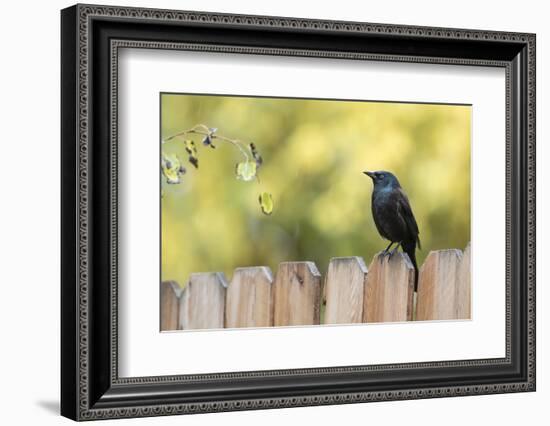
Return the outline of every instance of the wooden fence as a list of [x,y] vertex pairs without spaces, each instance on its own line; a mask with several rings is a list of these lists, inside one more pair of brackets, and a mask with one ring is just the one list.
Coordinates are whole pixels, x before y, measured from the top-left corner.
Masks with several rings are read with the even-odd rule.
[[[331,258],[324,281],[315,264],[311,262],[284,262],[279,265],[275,275],[266,266],[237,268],[229,281],[222,272],[192,273],[183,291],[175,281],[162,281],[160,291],[161,331],[176,330],[309,325],[365,323],[428,320],[470,319],[471,292],[470,265],[470,245],[463,251],[455,249],[434,251],[430,252],[420,269],[417,296],[414,292],[414,269],[407,255],[397,252],[392,258],[378,254],[373,258],[368,268],[361,257]],[[324,315],[321,321],[321,312],[324,305]]]

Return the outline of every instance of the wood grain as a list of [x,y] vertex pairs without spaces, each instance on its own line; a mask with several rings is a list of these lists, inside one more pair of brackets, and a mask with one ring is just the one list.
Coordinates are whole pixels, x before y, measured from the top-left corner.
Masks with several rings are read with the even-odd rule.
[[324,317],[324,323],[331,324],[362,323],[363,319],[363,309],[364,289],[367,277],[367,268],[364,261],[361,257],[340,257],[342,258],[332,258],[329,264],[325,281],[325,286],[324,290],[326,302],[326,307]]
[[321,280],[321,276],[315,264],[311,262],[284,262],[279,265],[273,288],[274,318],[274,326],[308,325],[319,324],[320,318]]
[[469,318],[470,302],[470,261],[469,248],[467,248],[467,255],[465,259],[461,250],[454,249],[434,251],[430,252],[420,271],[418,289],[417,312],[417,320],[435,320],[464,319]]
[[259,267],[237,268],[234,273],[227,289],[226,302],[226,328],[253,327],[268,327],[273,325],[273,314],[272,291],[273,278],[271,270],[266,266]]
[[181,290],[180,286],[174,281],[166,281],[161,282],[160,291],[160,330],[163,331],[177,330],[179,325],[179,310]]
[[205,329],[224,328],[225,324],[225,303],[227,283],[224,274],[219,272],[213,272],[211,273],[197,273],[191,274],[189,280],[180,297],[180,328],[185,330],[194,329]]
[[365,286],[363,316],[363,322],[394,322],[411,320],[413,312],[414,286],[414,268],[407,255],[397,251],[392,257],[378,253],[373,259],[370,265]]

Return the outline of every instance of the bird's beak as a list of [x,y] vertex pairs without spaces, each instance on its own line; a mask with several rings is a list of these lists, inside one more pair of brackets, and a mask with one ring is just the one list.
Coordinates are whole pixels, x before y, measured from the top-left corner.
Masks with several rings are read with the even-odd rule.
[[374,179],[375,175],[374,172],[366,171],[363,172],[363,173],[368,176],[372,179]]

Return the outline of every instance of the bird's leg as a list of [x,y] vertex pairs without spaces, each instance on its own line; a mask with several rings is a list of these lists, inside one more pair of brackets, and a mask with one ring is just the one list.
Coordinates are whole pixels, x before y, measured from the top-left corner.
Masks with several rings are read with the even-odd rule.
[[398,242],[396,246],[389,254],[390,259],[392,258],[395,253],[398,249],[401,244],[401,242]]
[[394,243],[395,242],[390,242],[390,243],[382,253],[380,257],[379,255],[379,259],[380,263],[383,263],[384,258],[387,256],[388,252],[388,251]]
[[392,241],[383,252],[383,255],[385,255],[389,252],[388,251],[394,243],[393,241]]

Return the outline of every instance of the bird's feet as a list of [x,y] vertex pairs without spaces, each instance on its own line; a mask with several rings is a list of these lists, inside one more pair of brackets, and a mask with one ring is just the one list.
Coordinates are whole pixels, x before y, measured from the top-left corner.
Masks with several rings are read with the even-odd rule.
[[400,245],[400,243],[396,245],[389,253],[389,259],[391,260],[395,253],[397,252]]
[[381,263],[385,262],[384,261],[390,254],[389,250],[383,250],[378,256],[378,261]]
[[385,257],[389,254],[389,250],[392,246],[394,243],[395,242],[390,242],[390,243],[386,248],[381,254],[379,257],[380,261],[381,263]]
[[382,263],[383,263],[385,259],[386,259],[389,255],[391,260],[391,257],[392,253],[395,249],[390,251],[387,247],[386,249],[381,252],[378,257],[379,262]]

